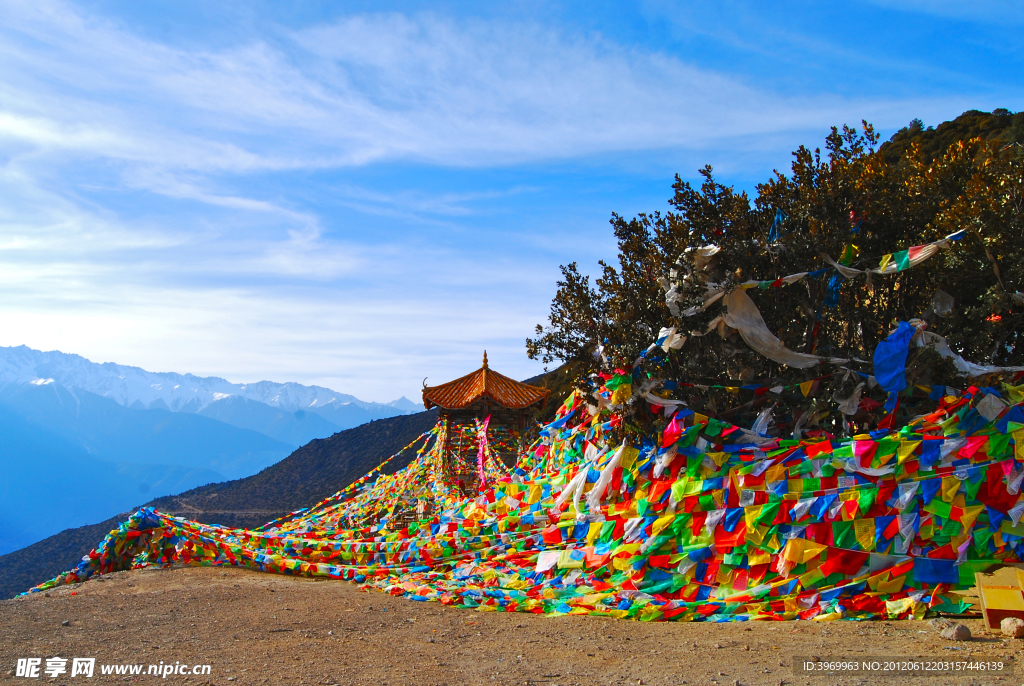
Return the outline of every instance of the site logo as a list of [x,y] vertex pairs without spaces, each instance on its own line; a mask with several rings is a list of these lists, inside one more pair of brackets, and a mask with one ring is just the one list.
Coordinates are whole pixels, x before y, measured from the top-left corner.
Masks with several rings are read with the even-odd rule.
[[[45,658],[45,667],[43,658],[18,658],[16,666],[15,676],[25,678],[39,678],[43,676],[54,678],[67,674],[71,677],[83,676],[89,678],[93,677],[96,666],[96,658],[72,658],[70,674],[68,674],[68,659],[59,657]],[[165,678],[172,675],[211,675],[211,665],[188,665],[178,662],[166,664],[162,661],[158,664],[101,664],[98,672],[103,675],[144,675]]]
[[[40,678],[40,669],[47,677],[54,678],[67,673],[67,659],[58,657],[46,658],[46,667],[42,668],[42,658],[18,658],[15,675],[19,677]],[[95,658],[73,658],[70,677],[81,676],[92,677],[95,665]]]

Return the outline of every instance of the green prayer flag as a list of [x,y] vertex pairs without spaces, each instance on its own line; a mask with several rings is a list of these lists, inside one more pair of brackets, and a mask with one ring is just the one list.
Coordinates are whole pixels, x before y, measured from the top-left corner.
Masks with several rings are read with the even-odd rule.
[[858,500],[858,509],[861,514],[866,513],[874,504],[878,494],[878,490],[877,487],[863,489],[859,495]]
[[902,271],[910,267],[909,256],[909,250],[904,250],[899,252],[893,253],[892,257],[897,266],[897,272]]
[[852,521],[837,521],[832,523],[833,537],[835,547],[842,548],[853,548],[855,540]]
[[989,459],[997,459],[1008,456],[1011,451],[1010,446],[1011,434],[994,434],[989,437],[988,450]]

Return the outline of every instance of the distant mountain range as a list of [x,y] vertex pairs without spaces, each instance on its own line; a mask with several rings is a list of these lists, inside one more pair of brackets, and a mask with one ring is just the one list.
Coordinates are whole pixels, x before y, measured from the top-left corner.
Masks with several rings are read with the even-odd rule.
[[94,363],[78,355],[56,351],[44,352],[23,346],[15,347],[0,347],[0,384],[23,383],[38,385],[56,384],[83,390],[114,401],[132,409],[160,409],[175,412],[200,413],[218,402],[231,398],[250,400],[286,412],[315,412],[341,428],[349,428],[372,419],[418,411],[422,408],[404,397],[386,404],[362,401],[353,396],[322,387],[264,381],[237,385],[217,377],[200,377],[189,374],[150,372],[140,368],[109,363]]
[[221,378],[154,372],[111,363],[96,364],[78,355],[39,351],[22,346],[0,349],[0,554],[15,550],[63,529],[105,519],[144,499],[181,492],[197,486],[250,476],[277,462],[305,443],[373,420],[405,414],[420,408],[405,398],[386,404],[369,402],[322,387],[264,381],[250,384],[233,384]]

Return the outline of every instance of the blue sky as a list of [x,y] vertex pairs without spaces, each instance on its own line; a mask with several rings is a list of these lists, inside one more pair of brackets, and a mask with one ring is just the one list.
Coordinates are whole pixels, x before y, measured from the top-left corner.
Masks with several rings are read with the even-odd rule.
[[560,264],[576,260],[587,272],[614,255],[608,216],[665,209],[674,173],[688,179],[709,162],[724,181],[746,188],[789,163],[791,149],[820,144],[830,126],[870,120],[887,136],[917,116],[931,126],[969,109],[1024,108],[1024,5],[1018,2],[747,3],[367,2],[31,2],[0,2],[0,344],[77,352],[91,359],[247,381],[264,379],[322,384],[372,401],[417,396],[421,379],[442,382],[475,368],[484,347],[498,370],[522,379],[541,370],[525,356],[523,340],[546,315]]

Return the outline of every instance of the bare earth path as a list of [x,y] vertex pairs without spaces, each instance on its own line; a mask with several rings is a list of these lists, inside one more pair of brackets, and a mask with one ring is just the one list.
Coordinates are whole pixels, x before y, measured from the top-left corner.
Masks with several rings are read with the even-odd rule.
[[[579,616],[550,619],[530,614],[483,613],[394,598],[375,591],[365,592],[350,583],[277,576],[238,569],[188,568],[117,573],[97,581],[0,603],[0,682],[25,684],[40,683],[343,684],[647,684],[873,684],[877,683],[944,684],[1022,684],[1024,673],[993,675],[873,677],[793,674],[793,657],[865,657],[1012,660],[1024,659],[1024,641],[983,636],[980,620],[966,622],[977,638],[970,643],[950,644],[925,622],[814,622],[703,624],[645,623]],[[14,670],[18,658],[53,658],[96,657],[95,677],[17,678]],[[136,676],[101,676],[98,668],[104,664],[156,664],[210,664],[210,675]]]

